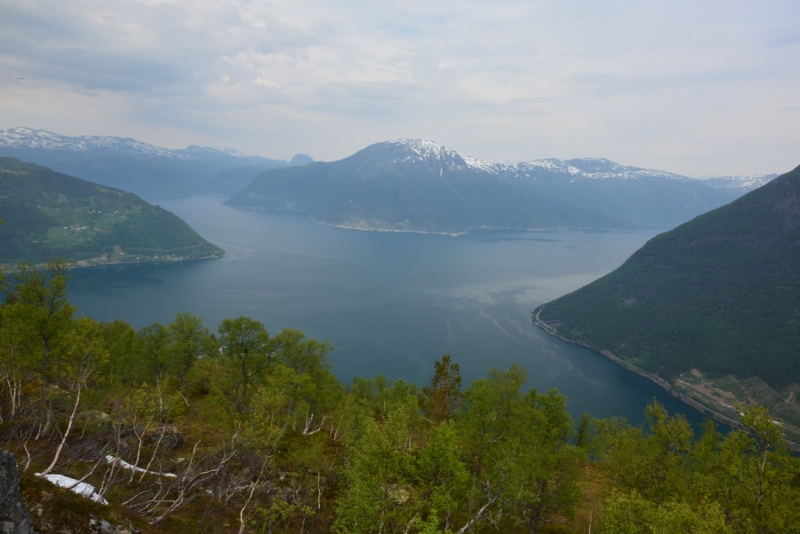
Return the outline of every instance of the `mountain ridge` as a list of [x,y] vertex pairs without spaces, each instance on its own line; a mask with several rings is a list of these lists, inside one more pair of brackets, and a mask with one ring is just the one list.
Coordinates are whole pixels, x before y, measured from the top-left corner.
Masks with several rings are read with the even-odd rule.
[[390,231],[405,231],[456,234],[479,228],[512,229],[549,229],[556,228],[630,230],[645,225],[666,226],[675,225],[732,200],[746,191],[747,187],[716,187],[712,184],[667,172],[625,166],[600,158],[564,160],[551,159],[517,163],[494,162],[465,156],[427,139],[399,139],[370,145],[348,157],[334,162],[315,162],[299,168],[271,169],[259,175],[246,187],[228,200],[227,204],[239,207],[294,211],[306,214],[315,222],[348,228]]
[[[716,388],[731,395],[729,408],[737,399],[731,380],[747,382],[753,376],[777,392],[784,391],[793,400],[800,381],[800,208],[800,166],[736,200],[651,239],[615,271],[536,310],[540,319],[562,336],[596,347],[672,382],[701,383],[708,389]],[[783,415],[800,428],[800,404],[771,393]]]
[[84,135],[73,137],[25,127],[0,130],[0,156],[14,157],[103,185],[118,188],[148,197],[165,197],[212,193],[229,195],[235,192],[225,188],[225,179],[217,179],[223,171],[239,167],[256,167],[262,170],[278,167],[306,164],[311,158],[304,154],[299,154],[289,161],[246,155],[232,148],[190,145],[183,149],[168,149],[126,137]]

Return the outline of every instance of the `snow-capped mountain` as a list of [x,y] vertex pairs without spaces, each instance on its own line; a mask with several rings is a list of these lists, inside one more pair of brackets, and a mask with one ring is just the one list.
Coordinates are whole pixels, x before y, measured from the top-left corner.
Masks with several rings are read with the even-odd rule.
[[426,139],[401,139],[371,145],[342,160],[326,163],[320,162],[296,168],[273,169],[260,175],[248,186],[228,201],[230,205],[266,209],[289,210],[305,213],[318,222],[351,228],[402,231],[460,233],[472,228],[565,228],[631,229],[641,225],[675,225],[728,202],[746,192],[744,188],[718,187],[713,183],[662,171],[625,166],[603,159],[592,158],[567,160],[549,159],[515,163],[494,162],[465,156]]
[[[106,136],[66,136],[47,131],[21,127],[0,130],[0,156],[9,156],[41,165],[94,182],[115,187],[147,197],[192,195],[205,192],[231,194],[243,187],[253,176],[270,168],[307,163],[310,157],[300,158],[297,163],[245,155],[231,148],[191,145],[184,149],[168,149],[129,138]],[[230,176],[217,181],[218,176],[224,171],[238,168],[248,168],[239,174],[244,179],[230,181]]]
[[51,151],[67,151],[79,153],[101,152],[122,155],[135,155],[147,157],[161,157],[181,159],[203,159],[209,157],[226,156],[236,158],[251,158],[231,148],[191,145],[184,149],[173,150],[146,143],[130,138],[107,136],[91,136],[87,135],[74,137],[66,136],[43,130],[38,130],[22,127],[0,130],[0,149],[34,150]]
[[[391,153],[391,162],[440,165],[443,170],[460,170],[473,169],[506,179],[540,178],[544,176],[557,176],[568,177],[572,180],[589,179],[623,179],[621,180],[656,178],[683,181],[696,179],[669,172],[623,165],[601,158],[582,158],[566,160],[553,158],[533,160],[517,163],[502,162],[463,156],[428,139],[399,139],[373,145],[364,149],[377,153]],[[704,177],[706,184],[715,187],[753,189],[775,178],[777,174],[744,177],[734,176]]]
[[714,187],[736,189],[743,189],[747,191],[760,187],[778,177],[778,174],[758,174],[760,175],[738,176],[716,176],[700,178],[709,184]]

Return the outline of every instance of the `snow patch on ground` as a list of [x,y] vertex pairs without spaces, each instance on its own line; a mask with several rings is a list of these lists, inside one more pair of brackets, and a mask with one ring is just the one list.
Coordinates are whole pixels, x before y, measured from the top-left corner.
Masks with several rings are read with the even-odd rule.
[[108,501],[98,494],[96,488],[92,485],[63,475],[51,474],[42,475],[38,472],[35,476],[40,476],[55,485],[69,490],[81,496],[103,505],[107,505]]
[[127,470],[132,470],[136,472],[145,473],[163,477],[172,478],[178,477],[177,475],[172,473],[163,473],[152,471],[135,466],[119,458],[117,458],[111,455],[107,455],[105,460],[109,463],[116,463],[120,467]]

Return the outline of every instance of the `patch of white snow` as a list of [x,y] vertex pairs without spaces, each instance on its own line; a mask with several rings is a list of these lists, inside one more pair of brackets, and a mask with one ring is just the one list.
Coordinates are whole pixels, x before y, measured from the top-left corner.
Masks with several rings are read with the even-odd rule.
[[69,490],[81,496],[103,505],[107,505],[108,501],[98,494],[94,486],[63,475],[51,474],[42,475],[38,473],[36,475],[44,478],[55,485]]
[[127,470],[132,470],[136,472],[144,473],[170,478],[174,478],[178,475],[171,473],[161,473],[137,467],[119,458],[117,458],[111,455],[107,455],[105,460],[109,463],[116,463],[120,467]]

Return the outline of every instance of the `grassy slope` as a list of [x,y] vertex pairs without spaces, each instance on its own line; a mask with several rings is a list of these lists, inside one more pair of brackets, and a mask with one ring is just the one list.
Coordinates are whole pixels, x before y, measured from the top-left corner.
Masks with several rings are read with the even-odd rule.
[[0,263],[12,263],[21,260],[39,262],[58,256],[74,261],[93,263],[186,259],[221,256],[224,252],[201,237],[179,217],[132,194],[95,184],[12,158],[0,158],[0,216],[5,222],[0,228]]
[[539,315],[542,320],[557,327],[560,334],[612,352],[618,356],[650,371],[669,377],[696,367],[712,376],[731,374],[739,377],[756,376],[777,389],[800,380],[800,172],[799,168],[733,202],[699,217],[651,240],[617,270],[587,286],[547,304]]

